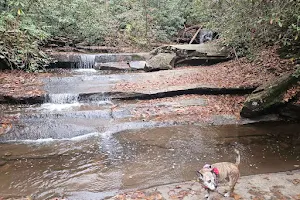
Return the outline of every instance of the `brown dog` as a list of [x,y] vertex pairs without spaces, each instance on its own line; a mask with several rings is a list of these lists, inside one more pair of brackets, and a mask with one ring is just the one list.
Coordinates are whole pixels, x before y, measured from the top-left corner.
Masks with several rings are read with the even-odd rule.
[[233,163],[227,162],[223,162],[217,163],[210,165],[206,164],[201,170],[197,171],[197,174],[199,179],[207,190],[208,191],[208,195],[205,197],[209,197],[209,191],[213,191],[217,192],[218,183],[221,182],[228,182],[228,186],[229,186],[226,190],[224,197],[229,197],[233,191],[236,184],[240,176],[240,172],[239,171],[238,166],[240,163],[240,155],[239,151],[235,148],[235,152],[237,155],[235,164]]

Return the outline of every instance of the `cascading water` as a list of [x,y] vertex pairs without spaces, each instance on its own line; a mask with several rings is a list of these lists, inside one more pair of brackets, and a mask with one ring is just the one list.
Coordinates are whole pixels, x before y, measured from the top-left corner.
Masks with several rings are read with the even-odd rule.
[[78,68],[83,69],[93,69],[93,68],[95,65],[95,55],[87,54],[81,54],[80,57],[80,61],[78,67]]
[[91,107],[96,106],[100,107],[110,105],[112,105],[111,99],[103,95],[86,97],[87,98],[81,98],[80,99],[79,94],[65,93],[62,93],[58,94],[49,94],[47,101],[43,104],[41,105],[41,109],[49,111],[60,111],[71,110],[77,108],[81,106],[85,107],[85,111],[88,107],[87,105],[90,105]]
[[64,104],[77,103],[79,99],[79,95],[77,94],[65,93],[61,93],[63,94],[49,94],[48,104],[49,103],[60,104]]
[[60,94],[49,94],[47,101],[43,104],[42,103],[41,108],[42,110],[53,111],[59,111],[73,109],[71,108],[80,106],[79,99],[79,95],[77,94],[66,93],[62,93]]

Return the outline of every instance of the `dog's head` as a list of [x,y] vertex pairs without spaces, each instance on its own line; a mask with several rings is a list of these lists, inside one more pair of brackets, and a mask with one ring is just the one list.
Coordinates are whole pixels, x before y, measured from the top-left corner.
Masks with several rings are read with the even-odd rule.
[[202,184],[210,190],[215,191],[217,187],[217,183],[216,176],[214,173],[212,168],[204,168],[198,171],[196,171],[199,181],[203,183]]

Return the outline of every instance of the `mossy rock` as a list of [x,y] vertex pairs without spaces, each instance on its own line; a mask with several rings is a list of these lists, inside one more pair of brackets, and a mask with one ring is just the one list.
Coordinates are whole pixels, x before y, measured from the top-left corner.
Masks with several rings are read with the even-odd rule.
[[294,72],[286,74],[275,80],[273,80],[257,88],[246,100],[240,114],[243,117],[251,118],[256,117],[260,115],[271,113],[275,111],[282,105],[285,103],[283,98],[286,91],[299,81],[300,81],[300,65],[296,66],[296,70]]

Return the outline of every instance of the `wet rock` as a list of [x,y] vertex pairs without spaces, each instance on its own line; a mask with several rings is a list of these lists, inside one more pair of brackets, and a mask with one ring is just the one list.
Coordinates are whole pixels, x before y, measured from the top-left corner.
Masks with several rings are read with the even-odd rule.
[[57,53],[50,53],[51,57],[52,57],[59,62],[79,62],[80,60],[80,54],[78,54],[71,52],[73,53],[59,52],[61,53],[55,52]]
[[[283,172],[281,173],[276,173],[268,174],[268,178],[265,177],[266,174],[260,175],[242,176],[238,182],[232,195],[232,197],[225,197],[215,192],[211,193],[210,199],[276,199],[300,199],[292,197],[299,197],[299,186],[294,184],[290,180],[290,176]],[[200,184],[195,182],[184,182],[186,183],[181,183],[180,188],[176,188],[176,185],[172,184],[164,185],[140,191],[133,192],[129,192],[125,194],[121,194],[109,199],[124,199],[125,197],[129,200],[137,199],[137,193],[143,195],[143,197],[147,196],[144,195],[154,191],[160,194],[163,199],[185,199],[194,200],[205,199],[204,196],[206,193]],[[299,170],[294,172],[293,176],[298,179],[299,175]]]
[[291,119],[298,120],[300,119],[300,104],[299,104],[295,102],[287,104],[285,107],[284,107],[279,110],[281,111],[279,111],[282,116],[286,117]]
[[212,124],[217,125],[232,124],[236,121],[237,121],[237,118],[233,115],[217,115],[213,117]]
[[250,118],[265,114],[271,113],[277,110],[280,106],[284,104],[284,96],[285,92],[300,80],[300,66],[298,66],[296,70],[292,73],[286,74],[275,80],[273,80],[261,86],[255,90],[253,92],[246,100],[240,114],[244,117]]
[[145,60],[150,57],[148,53],[115,53],[107,54],[109,53],[91,54],[78,53],[70,52],[54,52],[49,54],[58,62],[50,66],[54,67],[59,66],[71,67],[79,64],[84,60],[81,58],[88,56],[92,56],[93,58],[93,62],[96,63],[107,63],[120,62],[141,61]]
[[1,95],[0,93],[0,103],[15,104],[34,104],[43,103],[45,100],[46,96],[44,95],[29,95],[17,96]]
[[95,65],[94,69],[105,70],[130,70],[129,66],[127,62],[110,62],[106,63],[95,63]]
[[10,152],[5,152],[4,156],[5,155],[7,157],[11,156],[13,154]]
[[116,62],[125,62],[134,61],[145,60],[145,56],[144,58],[143,54],[136,54],[124,53],[121,53],[117,54],[96,54],[95,57],[95,62],[101,63]]
[[0,166],[4,166],[7,162],[7,161],[0,159]]

